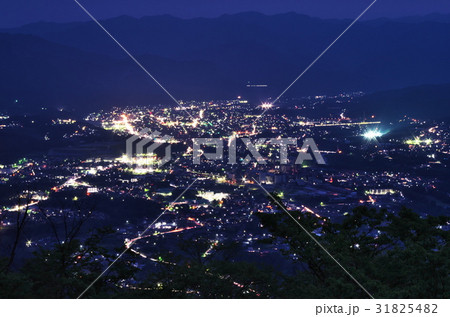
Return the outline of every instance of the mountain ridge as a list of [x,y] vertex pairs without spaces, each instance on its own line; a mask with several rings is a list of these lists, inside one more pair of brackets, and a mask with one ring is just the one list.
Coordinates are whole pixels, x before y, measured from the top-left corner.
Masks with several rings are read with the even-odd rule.
[[[279,94],[348,26],[348,20],[325,20],[292,13],[269,16],[257,13],[232,14],[213,19],[209,18],[181,19],[170,16],[143,17],[139,19],[123,16],[103,21],[105,25],[132,54],[177,98],[202,100],[251,96],[262,101]],[[1,73],[0,102],[5,106],[15,99],[26,100],[37,105],[65,105],[84,108],[123,104],[142,104],[171,102],[164,94],[117,46],[94,22],[75,22],[62,25],[57,23],[39,23],[1,33],[0,42]],[[290,89],[285,97],[320,94],[331,94],[346,91],[362,91],[371,92],[423,85],[450,83],[448,71],[450,51],[450,23],[427,21],[436,17],[429,17],[419,22],[400,22],[396,20],[359,22]],[[266,90],[251,90],[245,87],[248,82],[267,84]]]

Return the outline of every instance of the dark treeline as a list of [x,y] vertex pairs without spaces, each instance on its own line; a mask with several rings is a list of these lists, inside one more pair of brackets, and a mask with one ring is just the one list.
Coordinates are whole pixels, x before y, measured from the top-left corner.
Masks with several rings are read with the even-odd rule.
[[[211,241],[204,239],[180,241],[180,254],[164,253],[153,255],[157,260],[155,268],[144,272],[136,267],[137,255],[127,251],[111,268],[107,273],[84,294],[83,298],[368,298],[367,294],[311,238],[298,224],[312,234],[361,285],[376,298],[448,298],[450,294],[450,265],[448,217],[430,217],[424,218],[409,210],[403,209],[397,213],[362,206],[355,209],[338,224],[327,219],[294,211],[284,212],[281,200],[272,198],[272,205],[280,207],[280,212],[273,214],[258,214],[259,221],[272,235],[262,243],[272,244],[291,261],[296,262],[302,269],[291,275],[270,267],[239,261],[233,258],[236,243],[215,244],[211,257],[202,256],[211,245]],[[0,260],[0,298],[76,298],[115,258],[124,249],[108,250],[102,246],[102,241],[115,232],[106,228],[98,229],[81,242],[77,235],[89,215],[80,211],[65,230],[59,231],[45,211],[41,211],[53,233],[56,242],[53,248],[39,250],[20,267],[13,266],[14,253]],[[18,214],[16,231],[19,238],[22,227],[27,221],[26,212]]]

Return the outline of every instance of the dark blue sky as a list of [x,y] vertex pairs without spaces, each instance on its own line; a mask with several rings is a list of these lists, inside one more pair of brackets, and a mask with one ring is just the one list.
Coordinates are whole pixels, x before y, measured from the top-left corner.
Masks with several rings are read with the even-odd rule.
[[[227,13],[233,13],[247,11],[256,11],[268,14],[282,13],[292,11],[325,18],[351,18],[357,16],[373,0],[78,0],[98,18],[104,18],[113,17],[125,14],[137,17],[148,15],[169,14],[181,17],[212,17]],[[64,22],[89,20],[86,16],[77,6],[73,0],[0,0],[0,27],[10,27],[38,21],[49,21]],[[415,15],[423,15],[431,13],[450,13],[450,0],[379,0],[369,12],[365,18],[388,17],[395,17]]]

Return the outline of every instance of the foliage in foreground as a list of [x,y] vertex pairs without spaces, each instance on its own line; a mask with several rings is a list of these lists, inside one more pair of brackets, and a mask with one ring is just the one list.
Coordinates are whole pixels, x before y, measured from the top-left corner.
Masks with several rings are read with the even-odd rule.
[[[84,298],[367,298],[368,294],[351,279],[344,271],[316,242],[321,244],[366,290],[376,298],[450,298],[450,270],[449,231],[441,229],[449,223],[448,217],[433,217],[423,218],[411,211],[404,209],[395,214],[362,206],[357,208],[338,224],[312,214],[284,210],[281,200],[277,199],[271,203],[280,208],[279,212],[274,214],[258,214],[259,221],[271,234],[271,239],[264,242],[272,244],[299,268],[293,275],[267,267],[236,261],[233,256],[236,245],[219,245],[214,248],[214,256],[205,258],[201,256],[210,245],[209,241],[201,240],[185,242],[180,248],[184,256],[168,254],[149,272],[140,271],[133,265],[137,260],[129,251],[85,294]],[[0,263],[0,298],[76,298],[116,257],[101,246],[101,242],[111,231],[99,230],[83,243],[74,238],[64,243],[59,243],[51,250],[41,250],[18,270],[4,269],[8,259]]]

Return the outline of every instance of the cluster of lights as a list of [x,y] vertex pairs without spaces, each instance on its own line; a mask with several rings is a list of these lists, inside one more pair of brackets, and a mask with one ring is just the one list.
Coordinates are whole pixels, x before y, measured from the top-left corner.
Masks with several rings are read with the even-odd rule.
[[380,131],[376,129],[374,130],[370,130],[366,131],[363,135],[364,138],[368,140],[376,140],[378,138],[383,136],[383,133]]
[[263,109],[269,109],[273,107],[273,105],[269,103],[263,103],[260,107]]
[[207,192],[199,191],[197,194],[197,196],[209,201],[210,202],[217,200],[217,201],[221,201],[229,197],[229,194],[225,193],[215,193],[211,191],[205,191]]
[[413,138],[415,139],[406,140],[405,144],[406,143],[408,145],[425,145],[429,145],[433,142],[432,141],[431,139],[427,139],[423,140],[419,138]]

